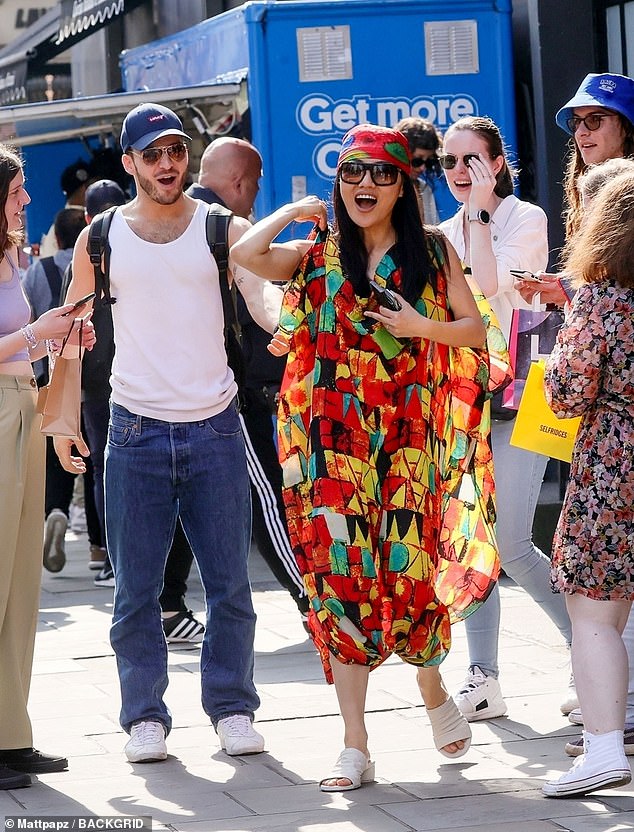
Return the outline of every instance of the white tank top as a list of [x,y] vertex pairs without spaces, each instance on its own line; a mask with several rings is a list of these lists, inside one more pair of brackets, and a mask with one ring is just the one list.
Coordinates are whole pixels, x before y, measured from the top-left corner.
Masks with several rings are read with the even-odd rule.
[[217,265],[209,249],[205,231],[207,206],[200,202],[188,227],[177,240],[161,244],[144,241],[131,230],[119,210],[115,212],[109,233],[111,250],[110,275],[111,291],[117,302],[112,306],[115,343],[116,347],[111,380],[113,401],[137,414],[171,422],[189,422],[207,418],[223,411],[237,393],[237,386],[227,362],[223,330],[224,323]]

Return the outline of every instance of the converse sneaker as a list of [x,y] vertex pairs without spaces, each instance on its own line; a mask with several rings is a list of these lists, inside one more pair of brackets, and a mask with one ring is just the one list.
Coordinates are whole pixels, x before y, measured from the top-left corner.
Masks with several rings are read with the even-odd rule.
[[135,763],[164,761],[167,757],[167,751],[165,739],[166,734],[164,725],[160,721],[146,720],[136,722],[131,726],[130,738],[125,747],[125,751],[128,761]]
[[478,666],[474,665],[470,669],[462,687],[454,698],[459,709],[467,721],[476,721],[504,716],[507,712],[507,706],[503,699],[499,682],[493,677],[485,675]]
[[61,571],[66,563],[65,544],[65,536],[68,525],[68,519],[63,511],[58,508],[53,508],[45,520],[43,555],[43,565],[49,572],[56,573]]
[[169,643],[183,643],[198,644],[202,642],[204,637],[205,629],[204,625],[197,620],[190,610],[183,612],[179,612],[169,618],[163,618],[162,623],[166,641]]
[[631,781],[631,771],[625,758],[608,763],[602,759],[595,761],[584,752],[575,759],[571,769],[563,774],[556,780],[547,782],[541,790],[546,797],[562,797],[581,796],[599,790],[626,785]]
[[583,717],[581,709],[578,707],[568,712],[568,721],[572,724],[583,726],[584,724]]
[[265,743],[264,738],[254,730],[252,722],[249,716],[242,714],[237,714],[221,719],[218,723],[216,729],[222,748],[230,756],[253,754],[263,752]]

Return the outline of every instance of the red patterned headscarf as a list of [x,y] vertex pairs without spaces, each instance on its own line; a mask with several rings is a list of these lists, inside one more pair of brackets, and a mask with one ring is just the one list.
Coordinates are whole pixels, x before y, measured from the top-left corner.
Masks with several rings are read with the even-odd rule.
[[360,124],[351,129],[344,135],[338,160],[337,169],[345,162],[352,161],[362,161],[370,159],[395,165],[409,177],[411,172],[409,149],[407,140],[401,132],[393,129],[370,124]]

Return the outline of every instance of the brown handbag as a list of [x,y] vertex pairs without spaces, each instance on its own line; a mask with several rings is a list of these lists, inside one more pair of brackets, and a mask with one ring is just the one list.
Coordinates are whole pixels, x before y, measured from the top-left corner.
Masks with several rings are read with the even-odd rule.
[[[74,321],[62,344],[60,352],[55,359],[49,384],[38,392],[37,410],[42,416],[40,431],[45,435],[75,438],[80,437],[81,379],[81,369],[83,350],[80,346],[77,356],[67,357],[64,353],[73,329]],[[78,331],[80,345],[82,340],[83,320]]]

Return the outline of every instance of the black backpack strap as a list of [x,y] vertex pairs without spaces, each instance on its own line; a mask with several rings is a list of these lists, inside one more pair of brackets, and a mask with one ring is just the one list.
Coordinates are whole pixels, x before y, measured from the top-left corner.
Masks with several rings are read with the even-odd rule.
[[118,206],[113,206],[95,217],[90,224],[87,245],[87,252],[94,270],[95,278],[95,291],[98,299],[104,298],[103,303],[108,304],[114,304],[117,300],[111,296],[109,274],[111,249],[108,240],[108,235],[113,216]]
[[241,328],[238,320],[237,309],[237,294],[235,284],[229,285],[228,276],[228,261],[229,257],[228,230],[232,214],[230,210],[217,203],[212,203],[208,209],[206,224],[206,232],[207,240],[210,250],[216,261],[218,267],[225,325],[225,342],[227,338],[227,328],[231,328],[239,343],[241,338]]
[[51,293],[52,299],[52,306],[59,306],[61,299],[62,276],[59,268],[55,263],[53,256],[41,258],[40,263],[45,273]]

